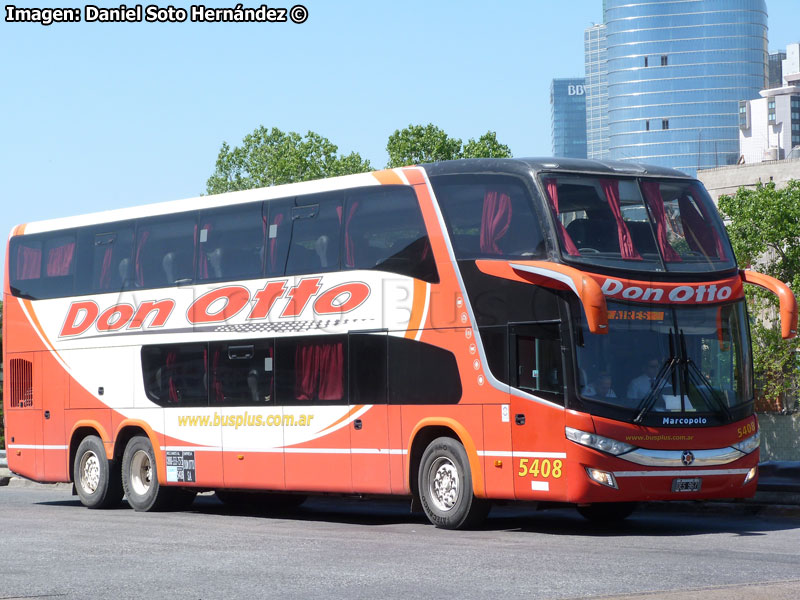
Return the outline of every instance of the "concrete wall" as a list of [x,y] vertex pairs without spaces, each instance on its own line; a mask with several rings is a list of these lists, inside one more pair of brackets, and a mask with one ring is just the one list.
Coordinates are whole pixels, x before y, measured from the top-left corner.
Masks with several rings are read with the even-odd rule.
[[758,182],[765,184],[773,180],[778,188],[782,188],[792,179],[800,180],[800,160],[785,160],[732,166],[702,170],[698,171],[698,178],[705,186],[716,203],[720,195],[734,195],[740,186],[755,188]]
[[759,413],[758,417],[761,436],[760,461],[800,461],[800,413],[789,414]]

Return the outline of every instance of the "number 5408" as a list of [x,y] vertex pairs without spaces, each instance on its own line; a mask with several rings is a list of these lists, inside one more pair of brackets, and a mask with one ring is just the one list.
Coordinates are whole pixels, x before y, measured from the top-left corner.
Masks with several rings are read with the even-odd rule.
[[520,458],[518,476],[523,477],[529,475],[534,477],[551,478],[560,478],[562,475],[562,470],[563,464],[561,460],[557,459],[552,461],[549,459],[536,459],[530,460],[526,458]]

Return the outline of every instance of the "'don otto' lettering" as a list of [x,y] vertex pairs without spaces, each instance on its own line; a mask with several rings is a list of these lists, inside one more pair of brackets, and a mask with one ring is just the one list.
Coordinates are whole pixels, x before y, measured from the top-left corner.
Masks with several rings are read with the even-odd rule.
[[647,302],[706,303],[724,301],[732,296],[733,290],[730,285],[719,286],[714,284],[667,286],[660,287],[627,284],[622,281],[611,278],[607,278],[601,286],[601,291],[605,296],[630,300],[637,300]]
[[[273,311],[280,299],[285,299],[285,305],[277,316],[281,318],[296,318],[311,304],[316,315],[340,315],[354,310],[363,304],[371,294],[370,288],[365,282],[355,281],[338,284],[321,293],[321,277],[303,278],[294,286],[289,287],[286,280],[270,282],[251,296],[249,288],[239,285],[225,286],[208,291],[192,302],[186,313],[186,321],[191,325],[222,323],[238,315],[249,306],[248,321],[267,319],[277,311]],[[97,303],[91,300],[76,301],[71,303],[59,334],[61,338],[81,335],[93,327],[99,332],[114,332],[122,330],[153,329],[163,327],[176,306],[175,300],[171,299],[145,300],[136,306],[126,303],[118,303],[101,311]]]

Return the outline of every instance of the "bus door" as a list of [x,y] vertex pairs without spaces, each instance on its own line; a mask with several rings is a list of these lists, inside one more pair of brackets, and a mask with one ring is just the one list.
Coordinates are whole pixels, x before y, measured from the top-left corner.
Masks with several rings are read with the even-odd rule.
[[276,490],[284,490],[283,423],[282,407],[276,405],[274,389],[274,343],[267,339],[244,339],[231,341],[212,342],[209,346],[210,403],[215,407],[215,414],[219,414],[222,431],[223,463],[225,486],[231,488],[258,488]]
[[37,353],[35,366],[37,370],[46,372],[47,381],[46,386],[42,380],[40,387],[42,399],[42,425],[44,450],[43,454],[44,460],[43,481],[64,481],[68,479],[69,470],[65,423],[65,409],[69,396],[69,377],[65,369],[58,364],[55,356],[47,352]]
[[356,417],[349,426],[350,431],[353,491],[357,493],[391,494],[390,472],[389,433],[387,378],[387,332],[359,333],[349,334],[349,403]]
[[350,409],[347,399],[347,335],[320,335],[316,336],[288,337],[278,338],[275,343],[276,363],[276,395],[283,412],[284,460],[286,488],[294,491],[352,492],[350,445]]
[[511,418],[515,494],[518,499],[547,499],[563,487],[564,447],[564,373],[559,322],[549,322],[516,324],[509,326],[509,357],[510,383],[512,387],[532,397],[526,397],[511,391]]
[[7,353],[8,363],[5,369],[6,384],[5,397],[9,398],[8,411],[4,416],[6,424],[6,439],[9,468],[16,473],[34,479],[40,479],[43,472],[42,426],[41,380],[35,365],[36,355],[41,353],[26,352],[26,353]]

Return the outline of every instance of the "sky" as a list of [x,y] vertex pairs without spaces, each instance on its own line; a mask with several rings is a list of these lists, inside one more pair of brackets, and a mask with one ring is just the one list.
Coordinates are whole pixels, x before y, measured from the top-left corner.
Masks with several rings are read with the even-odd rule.
[[[602,0],[506,0],[495,4],[473,0],[407,0],[403,2],[303,0],[309,18],[303,23],[55,23],[51,25],[0,22],[0,231],[8,232],[19,223],[196,196],[203,193],[223,140],[234,146],[260,125],[304,134],[310,130],[329,138],[343,154],[356,151],[378,169],[387,164],[386,141],[394,131],[410,125],[432,123],[465,142],[490,130],[518,156],[551,156],[549,87],[552,78],[583,76],[583,30],[602,19]],[[799,0],[769,0],[769,48],[772,53],[800,40]],[[228,0],[211,0],[206,7],[229,8],[237,4]],[[85,1],[45,5],[84,9]],[[44,8],[44,4],[17,2],[17,7]],[[277,1],[269,7],[291,8],[293,3]],[[118,7],[120,2],[94,2],[97,6]],[[0,266],[5,264],[5,245],[0,245]]]

